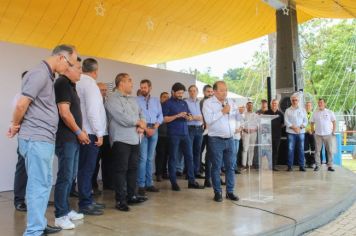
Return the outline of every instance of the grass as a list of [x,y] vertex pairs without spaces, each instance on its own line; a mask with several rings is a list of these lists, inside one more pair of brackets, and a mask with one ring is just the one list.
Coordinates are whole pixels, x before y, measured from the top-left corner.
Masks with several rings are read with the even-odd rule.
[[343,159],[342,162],[343,167],[344,167],[354,172],[356,172],[356,159],[352,159],[348,160]]

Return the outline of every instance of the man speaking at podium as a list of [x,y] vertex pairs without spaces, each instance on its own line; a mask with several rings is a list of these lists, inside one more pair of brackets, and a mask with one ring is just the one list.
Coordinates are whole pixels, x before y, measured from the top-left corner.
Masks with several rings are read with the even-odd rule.
[[213,86],[214,96],[206,100],[203,105],[203,113],[208,129],[208,146],[211,156],[212,168],[211,172],[212,176],[213,189],[215,194],[214,201],[218,202],[222,202],[222,192],[220,178],[220,173],[223,161],[226,172],[226,198],[235,201],[240,200],[234,193],[235,174],[234,173],[234,164],[236,161],[236,156],[233,155],[234,151],[234,146],[233,136],[238,130],[236,129],[237,109],[233,101],[227,98],[227,87],[224,81],[217,81]]

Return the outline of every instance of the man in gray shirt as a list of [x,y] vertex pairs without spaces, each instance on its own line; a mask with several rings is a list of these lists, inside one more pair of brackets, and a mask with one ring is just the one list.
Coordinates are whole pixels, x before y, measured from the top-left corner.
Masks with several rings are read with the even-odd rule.
[[146,198],[141,196],[136,196],[136,190],[137,170],[139,154],[139,148],[140,140],[146,127],[145,119],[141,110],[140,110],[135,97],[130,96],[132,92],[133,85],[131,77],[126,73],[120,73],[115,77],[116,90],[107,98],[106,107],[109,126],[109,136],[112,147],[112,162],[114,173],[113,179],[114,177],[116,196],[116,208],[121,211],[129,211],[128,204],[133,204],[142,202],[146,200]]
[[10,138],[15,136],[18,131],[19,152],[25,159],[28,178],[26,193],[27,207],[27,228],[23,235],[39,235],[57,232],[62,229],[48,226],[45,214],[52,184],[52,168],[55,144],[55,140],[58,123],[58,110],[56,104],[53,84],[54,82],[54,72],[63,73],[77,61],[77,54],[73,46],[63,45],[59,45],[52,51],[52,55],[28,72],[24,78],[22,83],[21,96],[16,105],[11,125],[8,132]]

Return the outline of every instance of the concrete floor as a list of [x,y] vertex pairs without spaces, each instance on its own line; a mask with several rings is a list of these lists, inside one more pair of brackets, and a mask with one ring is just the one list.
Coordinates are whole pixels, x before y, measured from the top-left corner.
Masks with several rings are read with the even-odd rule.
[[[265,235],[297,235],[329,221],[346,208],[356,199],[356,187],[355,174],[345,169],[336,167],[336,173],[327,172],[325,165],[320,172],[314,172],[310,169],[305,172],[294,171],[290,172],[283,171],[275,172],[268,183],[270,187],[273,179],[273,200],[265,203],[241,200],[236,203],[259,208],[289,217],[293,219],[288,218],[257,209],[253,209],[239,206],[226,199],[221,203],[213,202],[213,189],[195,190],[187,189],[187,181],[179,180],[182,192],[171,192],[169,180],[157,184],[161,191],[157,193],[149,193],[149,200],[143,204],[131,207],[131,212],[122,212],[115,210],[112,191],[104,191],[102,196],[98,197],[96,201],[107,203],[107,208],[103,216],[86,216],[84,220],[75,222],[76,229],[63,231],[57,236],[80,235],[156,235]],[[1,192],[0,197],[0,234],[8,236],[21,235],[25,227],[26,215],[13,209],[13,192]],[[236,192],[242,200],[250,196],[249,182],[255,189],[256,185],[257,171],[253,170],[249,181],[247,171],[237,177]],[[54,209],[52,205],[47,211],[47,216],[51,225],[54,221]],[[76,208],[77,199],[70,198],[72,205]],[[293,218],[298,222],[296,228]],[[347,201],[350,203],[340,204]],[[314,222],[316,218],[320,219]]]

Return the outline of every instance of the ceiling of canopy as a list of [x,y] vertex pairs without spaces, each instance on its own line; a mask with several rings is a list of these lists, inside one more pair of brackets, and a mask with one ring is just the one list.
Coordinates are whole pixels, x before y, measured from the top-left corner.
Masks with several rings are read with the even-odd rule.
[[[268,34],[275,31],[275,10],[261,0],[97,0],[1,0],[0,9],[0,41],[15,43],[50,49],[61,42],[75,45],[80,53],[93,56],[139,64],[154,64],[196,55],[224,48]],[[325,18],[356,18],[356,0],[295,0],[298,18],[298,22],[301,23],[316,17]]]

